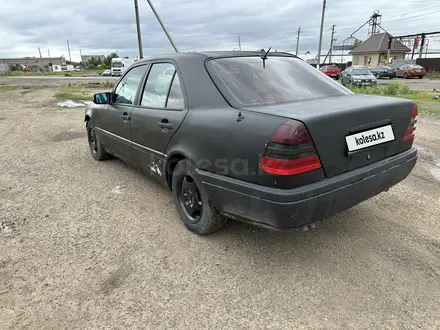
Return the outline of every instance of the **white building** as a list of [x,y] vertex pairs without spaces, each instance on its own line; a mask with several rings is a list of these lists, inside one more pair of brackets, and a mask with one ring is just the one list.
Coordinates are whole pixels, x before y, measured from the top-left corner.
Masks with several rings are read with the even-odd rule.
[[52,65],[52,71],[55,72],[68,72],[75,71],[74,66],[75,65]]

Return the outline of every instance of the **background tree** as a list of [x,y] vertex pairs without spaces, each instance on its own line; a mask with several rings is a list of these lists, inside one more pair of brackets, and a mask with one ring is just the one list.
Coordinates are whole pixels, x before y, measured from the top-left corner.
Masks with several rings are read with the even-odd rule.
[[113,52],[107,56],[104,60],[104,64],[109,67],[111,66],[111,61],[113,58],[117,58],[118,56],[116,52]]

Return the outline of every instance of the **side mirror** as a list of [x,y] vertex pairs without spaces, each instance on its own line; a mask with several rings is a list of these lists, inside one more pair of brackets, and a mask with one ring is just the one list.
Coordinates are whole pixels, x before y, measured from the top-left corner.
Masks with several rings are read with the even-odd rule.
[[347,77],[351,77],[351,74],[346,74]]
[[94,94],[93,98],[93,102],[96,104],[109,104],[111,100],[111,93],[109,92],[105,92],[107,93],[98,93]]

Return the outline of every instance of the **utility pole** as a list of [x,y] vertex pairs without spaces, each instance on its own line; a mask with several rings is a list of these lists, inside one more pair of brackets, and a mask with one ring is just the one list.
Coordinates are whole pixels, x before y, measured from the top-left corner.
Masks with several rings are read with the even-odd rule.
[[143,50],[141,33],[140,26],[139,13],[138,4],[138,0],[134,0],[135,13],[136,21],[137,34],[139,53],[139,59],[142,59],[143,57]]
[[149,2],[150,7],[155,15],[163,30],[170,42],[176,53],[178,50],[172,39],[163,23],[150,0],[147,0],[148,4]]
[[299,42],[301,30],[299,26],[297,33],[297,37],[296,48],[296,56],[298,55],[299,47]]
[[320,32],[319,43],[318,47],[317,64],[317,69],[319,69],[320,65],[320,61],[322,42],[323,32],[324,20],[326,4],[326,0],[323,0],[322,11],[321,21]]
[[240,36],[238,36],[238,42],[240,52],[242,49],[241,50],[241,45]]
[[39,51],[40,58],[42,58],[40,47],[38,47],[38,51]]
[[69,42],[67,39],[67,44],[69,56],[69,60],[71,63],[71,55]]
[[50,49],[48,49],[48,56],[50,60]]
[[422,33],[420,47],[419,54],[419,58],[422,58],[423,54],[423,49],[425,45],[425,35],[426,34]]
[[331,39],[329,55],[329,64],[331,64],[332,60],[333,43],[334,41],[335,25],[332,25],[331,32],[332,30]]

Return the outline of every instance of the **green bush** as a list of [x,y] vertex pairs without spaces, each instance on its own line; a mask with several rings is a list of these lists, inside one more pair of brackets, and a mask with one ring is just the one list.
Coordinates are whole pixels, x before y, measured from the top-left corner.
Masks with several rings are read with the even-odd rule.
[[368,87],[364,88],[354,87],[350,89],[355,93],[364,94],[386,95],[387,96],[399,96],[418,93],[417,91],[413,90],[411,90],[408,86],[397,83],[391,83],[383,87]]

